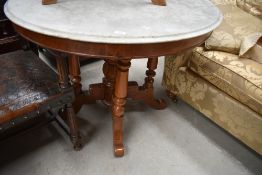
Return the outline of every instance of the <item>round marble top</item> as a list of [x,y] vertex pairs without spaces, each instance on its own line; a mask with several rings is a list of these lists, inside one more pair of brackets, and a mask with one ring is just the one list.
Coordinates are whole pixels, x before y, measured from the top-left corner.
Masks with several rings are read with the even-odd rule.
[[153,5],[150,0],[58,0],[58,4],[46,5],[42,5],[40,0],[8,0],[4,9],[6,16],[14,23],[29,30],[47,35],[74,40],[99,43],[126,44],[158,43],[181,40],[199,36],[210,32],[216,28],[222,20],[222,16],[219,10],[208,0],[167,0],[167,6],[161,6]]

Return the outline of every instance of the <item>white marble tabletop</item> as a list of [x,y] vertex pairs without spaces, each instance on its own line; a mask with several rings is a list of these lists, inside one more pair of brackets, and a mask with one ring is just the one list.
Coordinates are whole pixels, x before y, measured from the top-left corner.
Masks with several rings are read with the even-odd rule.
[[4,10],[6,15],[11,21],[20,26],[35,32],[57,37],[89,42],[121,44],[148,43],[157,43],[173,41],[191,38],[205,34],[213,30],[219,25],[222,20],[222,16],[219,10],[208,0],[167,0],[167,6],[157,6],[152,4],[150,0],[58,0],[57,4],[45,6],[41,4],[41,0],[8,0]]

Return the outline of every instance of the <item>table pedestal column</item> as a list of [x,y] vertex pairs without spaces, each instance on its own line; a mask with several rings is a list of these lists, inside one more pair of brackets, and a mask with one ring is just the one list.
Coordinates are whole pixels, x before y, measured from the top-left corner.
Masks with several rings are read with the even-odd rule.
[[104,104],[108,105],[106,106],[111,106],[112,102],[112,96],[114,89],[115,80],[116,72],[116,61],[108,60],[106,59],[104,63],[103,68],[104,77],[102,83],[92,84],[89,87],[89,93],[92,97],[93,99],[98,100],[102,100]]
[[115,60],[111,60],[105,59],[104,61],[103,69],[104,77],[102,83],[91,84],[88,91],[82,91],[81,88],[82,87],[81,82],[79,60],[78,56],[69,56],[69,70],[70,74],[71,82],[75,88],[76,98],[74,105],[75,112],[79,111],[82,105],[85,104],[95,103],[97,100],[101,100],[106,105],[112,107],[113,123],[113,140],[114,150],[115,156],[119,157],[124,155],[123,134],[123,124],[124,108],[127,98],[133,100],[140,100],[149,106],[155,109],[164,109],[166,105],[165,101],[161,99],[155,99],[153,91],[155,90],[153,84],[156,73],[155,71],[157,67],[158,61],[158,57],[148,58],[147,68],[145,81],[143,85],[140,87],[136,81],[128,82],[128,75],[131,59],[127,60],[123,59]]
[[[154,78],[156,74],[155,70],[156,70],[158,62],[158,57],[153,57],[155,58],[148,58],[147,68],[145,81],[143,85],[139,86],[137,82],[134,81],[128,82],[128,88],[127,97],[130,99],[135,100],[139,100],[143,101],[149,106],[155,109],[163,109],[167,106],[166,105],[165,101],[162,99],[156,99],[154,96],[154,92],[153,94],[154,88],[153,84],[154,82]],[[95,100],[103,100],[103,101],[106,105],[111,106],[112,102],[112,97],[114,88],[116,73],[117,65],[116,67],[117,62],[115,61],[109,60],[105,60],[105,62],[103,66],[103,72],[104,74],[103,83],[93,84],[92,83],[89,87],[89,93],[91,97]]]

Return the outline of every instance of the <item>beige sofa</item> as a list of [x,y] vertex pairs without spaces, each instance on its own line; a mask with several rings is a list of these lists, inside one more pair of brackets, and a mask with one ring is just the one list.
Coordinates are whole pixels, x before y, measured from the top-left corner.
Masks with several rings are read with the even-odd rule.
[[[175,56],[166,57],[164,74],[162,84],[170,93],[169,95],[178,96],[231,134],[261,155],[262,155],[262,64],[261,60],[262,52],[258,52],[262,44],[261,39],[243,55],[239,55],[249,38],[255,34],[258,36],[262,33],[262,0],[216,0],[214,2],[224,15],[224,19],[222,23],[212,34],[202,47],[196,48],[192,51]],[[252,50],[257,47],[258,51]]]

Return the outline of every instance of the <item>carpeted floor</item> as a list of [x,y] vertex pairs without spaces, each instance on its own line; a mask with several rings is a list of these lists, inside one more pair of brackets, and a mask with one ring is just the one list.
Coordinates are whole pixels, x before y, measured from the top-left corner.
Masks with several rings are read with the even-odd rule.
[[[160,62],[155,85],[156,96],[166,98],[169,107],[164,110],[155,110],[151,109],[142,103],[129,101],[126,108],[125,123],[124,129],[125,137],[126,153],[123,158],[114,158],[112,148],[111,115],[109,110],[105,106],[99,102],[96,104],[88,106],[84,106],[78,114],[81,131],[84,136],[85,144],[83,149],[78,152],[73,151],[69,139],[61,129],[55,124],[51,124],[33,131],[27,134],[15,137],[0,144],[0,175],[110,175],[198,175],[239,175],[256,174],[258,175],[262,173],[262,158],[249,149],[188,105],[179,99],[177,103],[174,103],[165,96],[164,90],[161,86],[161,81],[163,69],[163,58]],[[82,72],[83,86],[86,88],[88,84],[101,81],[102,75],[101,70],[103,62],[96,62],[82,67]],[[132,62],[132,67],[130,71],[130,80],[137,80],[142,84],[146,65],[146,60],[137,60]]]

